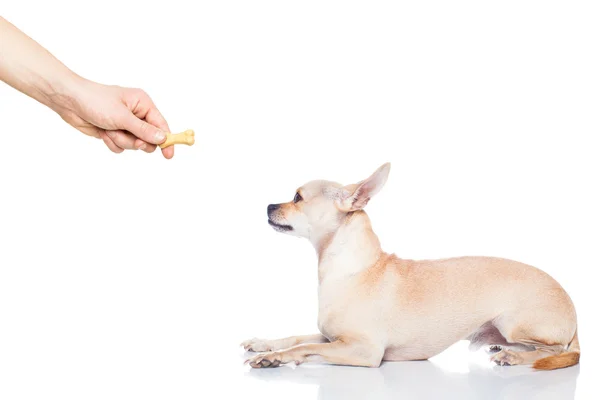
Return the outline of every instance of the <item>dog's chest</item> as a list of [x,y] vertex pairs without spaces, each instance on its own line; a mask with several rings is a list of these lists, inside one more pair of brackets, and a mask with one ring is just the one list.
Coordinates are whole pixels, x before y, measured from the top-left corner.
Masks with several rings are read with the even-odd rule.
[[351,282],[343,280],[330,280],[321,284],[319,288],[319,309],[318,326],[321,333],[329,339],[333,340],[358,329],[362,318],[360,307],[357,306],[356,289]]

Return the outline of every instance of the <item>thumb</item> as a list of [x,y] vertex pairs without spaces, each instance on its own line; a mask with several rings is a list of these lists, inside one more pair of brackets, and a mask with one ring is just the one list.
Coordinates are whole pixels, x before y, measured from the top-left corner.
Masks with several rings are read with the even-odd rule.
[[166,133],[157,127],[137,118],[134,114],[129,114],[127,118],[124,121],[124,128],[138,138],[148,143],[155,144],[159,144],[163,143],[166,139]]

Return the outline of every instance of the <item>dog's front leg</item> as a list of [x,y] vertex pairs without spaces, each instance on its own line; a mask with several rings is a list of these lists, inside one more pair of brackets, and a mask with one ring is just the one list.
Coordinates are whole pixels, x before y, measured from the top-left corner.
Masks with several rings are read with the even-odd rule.
[[359,341],[337,340],[330,343],[306,344],[299,345],[282,351],[277,351],[259,354],[247,360],[251,367],[256,368],[263,368],[276,367],[280,365],[293,362],[297,365],[309,361],[323,361],[331,364],[355,366],[376,367],[380,366],[384,353],[385,347]]
[[242,342],[241,345],[246,351],[261,352],[273,351],[285,349],[301,344],[314,343],[325,343],[329,341],[322,334],[315,334],[313,335],[294,336],[281,339],[272,340],[268,340],[255,338]]

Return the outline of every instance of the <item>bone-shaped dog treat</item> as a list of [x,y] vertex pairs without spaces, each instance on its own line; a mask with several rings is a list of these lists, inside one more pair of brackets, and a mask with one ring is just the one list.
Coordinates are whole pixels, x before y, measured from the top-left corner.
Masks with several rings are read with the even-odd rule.
[[190,129],[180,133],[175,134],[169,133],[166,134],[166,141],[158,146],[161,148],[165,148],[172,145],[179,144],[185,144],[189,146],[193,145],[195,142],[194,131]]

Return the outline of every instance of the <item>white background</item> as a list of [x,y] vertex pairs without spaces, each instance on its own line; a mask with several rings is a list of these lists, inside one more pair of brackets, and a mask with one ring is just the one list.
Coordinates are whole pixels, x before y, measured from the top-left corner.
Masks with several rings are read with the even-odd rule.
[[[292,398],[574,398],[586,399],[597,395],[598,324],[599,213],[598,150],[600,88],[598,2],[538,1],[479,2],[229,1],[194,2],[92,1],[4,1],[2,15],[40,42],[76,72],[98,82],[143,88],[151,95],[175,132],[194,128],[198,139],[194,148],[177,148],[174,160],[141,153],[111,154],[100,141],[81,135],[44,106],[0,84],[0,132],[3,139],[0,161],[0,397],[4,399]],[[266,223],[266,205],[291,199],[297,186],[311,179],[324,178],[349,183],[362,179],[387,160],[393,163],[388,185],[366,208],[385,249],[405,258],[433,258],[466,255],[504,256],[538,266],[556,278],[572,296],[578,310],[582,360],[580,366],[560,371],[532,373],[527,367],[490,367],[482,354],[469,354],[462,343],[429,362],[386,364],[379,369],[308,366],[249,372],[238,342],[254,336],[272,338],[316,332],[316,257],[308,242],[275,233]]]

